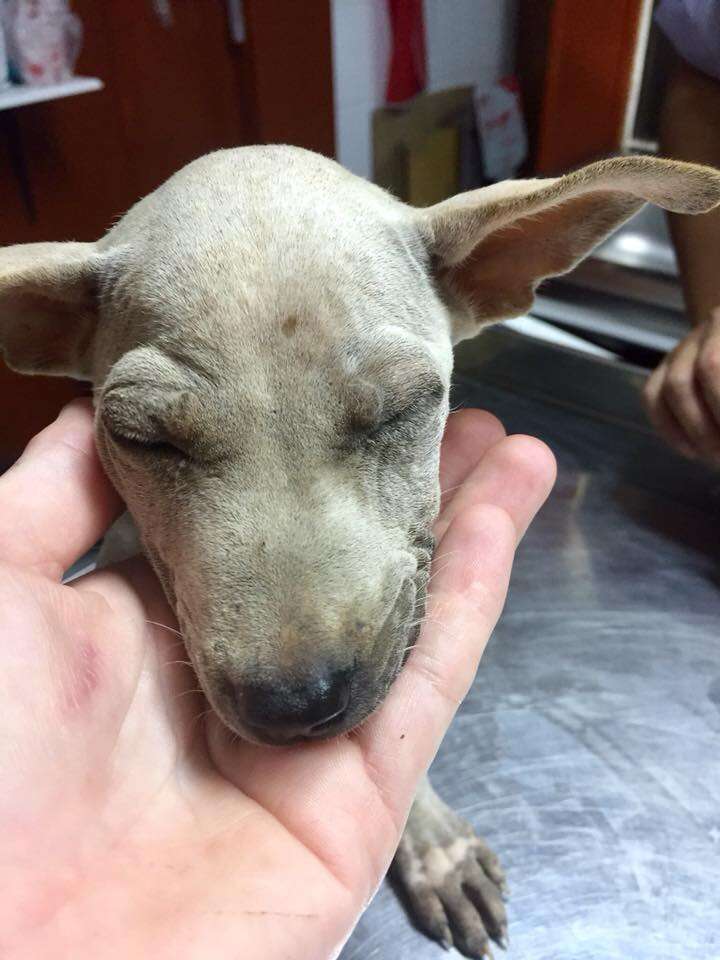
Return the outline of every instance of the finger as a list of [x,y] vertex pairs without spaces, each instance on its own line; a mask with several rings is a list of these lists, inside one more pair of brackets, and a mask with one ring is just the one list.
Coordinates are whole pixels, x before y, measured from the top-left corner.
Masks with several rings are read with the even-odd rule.
[[487,411],[471,409],[462,409],[450,415],[447,422],[443,439],[440,462],[441,510],[452,500],[459,487],[491,446],[505,438],[505,431],[500,421]]
[[[381,708],[362,729],[359,738],[367,754],[367,761],[390,802],[391,795],[401,805],[414,788],[417,776],[427,767],[454,713],[473,680],[482,653],[503,606],[519,531],[524,530],[547,496],[555,476],[555,461],[543,445],[528,438],[508,438],[488,452],[485,461],[508,443],[513,454],[505,460],[507,475],[484,487],[479,483],[472,486],[476,499],[455,515],[437,551],[443,560],[433,577],[425,622],[419,640]],[[527,477],[537,472],[535,482],[529,483]],[[527,463],[521,457],[524,449]]]
[[81,555],[97,541],[122,510],[122,502],[103,472],[94,444],[92,407],[88,400],[77,400],[65,407],[55,421],[32,440],[17,463],[0,478],[0,555],[5,561],[33,568],[56,579]]
[[643,400],[647,415],[651,423],[665,441],[685,457],[692,459],[696,458],[697,453],[665,400],[663,388],[667,370],[667,362],[663,362],[656,369],[646,382],[643,392]]
[[[477,464],[452,501],[441,514],[434,528],[436,537],[440,540],[456,516],[473,503],[492,503],[505,509],[515,524],[518,540],[522,537],[534,514],[527,509],[528,504],[544,502],[555,480],[556,466],[553,454],[545,444],[534,438],[521,435],[514,435],[493,446]],[[438,550],[438,558],[443,552]]]
[[[697,364],[697,379],[702,396],[711,414],[716,431],[720,431],[720,310],[716,310],[706,327],[706,331],[699,348],[699,354]],[[717,456],[718,450],[714,450]]]
[[[720,434],[713,416],[702,395],[700,384],[696,374],[701,345],[696,336],[688,336],[678,346],[666,361],[662,395],[666,405],[670,408],[693,449],[708,458],[714,458],[720,455]],[[720,386],[720,381],[716,381],[716,389]]]
[[395,810],[398,817],[411,796],[418,778],[429,764],[455,712],[473,680],[478,664],[503,605],[516,543],[516,527],[506,511],[492,504],[480,504],[469,508],[455,518],[443,541],[447,562],[441,565],[434,579],[421,636],[382,706],[361,729],[358,738],[376,782],[390,808]]

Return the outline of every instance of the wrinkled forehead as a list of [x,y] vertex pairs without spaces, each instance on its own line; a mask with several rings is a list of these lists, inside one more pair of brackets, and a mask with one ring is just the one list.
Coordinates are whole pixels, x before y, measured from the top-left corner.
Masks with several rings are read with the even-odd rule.
[[177,236],[141,249],[123,265],[125,298],[151,313],[154,324],[202,325],[209,322],[232,336],[236,330],[271,336],[278,332],[290,336],[312,328],[355,338],[380,322],[417,331],[433,327],[426,310],[431,288],[424,251],[409,238],[381,223],[365,224],[360,231],[344,220],[329,227],[314,217],[303,224],[272,222],[230,231],[224,230],[202,237]]
[[451,366],[450,352],[446,345],[392,322],[380,321],[368,327],[338,317],[297,310],[293,313],[283,312],[249,335],[241,324],[220,321],[210,325],[205,333],[197,326],[193,331],[173,331],[156,342],[156,351],[164,358],[161,366],[169,372],[169,379],[187,385],[208,385],[218,397],[236,396],[243,402],[270,406],[279,395],[296,406],[321,397],[348,406],[357,405],[361,399],[375,398],[380,403],[392,397],[396,402],[416,392],[421,385],[434,392],[448,382]]
[[350,376],[392,376],[394,366],[401,378],[404,370],[433,361],[444,375],[449,375],[451,359],[446,315],[427,274],[401,252],[380,249],[374,257],[360,250],[346,257],[324,248],[282,249],[276,245],[273,253],[254,254],[250,268],[240,246],[233,243],[212,258],[212,268],[197,250],[175,257],[147,256],[141,266],[133,266],[113,292],[128,320],[110,327],[113,333],[126,329],[130,347],[137,342],[154,343],[188,366],[204,364],[233,376],[254,367],[274,366],[290,377],[316,366],[337,369]]
[[129,211],[102,243],[119,251],[116,278],[127,296],[151,305],[168,296],[175,313],[220,310],[286,314],[345,310],[351,297],[382,302],[391,287],[412,297],[411,283],[427,282],[428,253],[406,206],[319,156],[298,164],[293,153],[247,151],[240,159],[213,155],[191,165]]
[[362,375],[380,357],[430,350],[443,370],[449,372],[448,324],[430,278],[426,248],[402,205],[326,161],[319,176],[300,175],[290,162],[267,168],[262,162],[240,174],[195,176],[183,172],[128,213],[108,239],[119,250],[115,270],[106,286],[106,302],[125,315],[129,341],[161,343],[189,363],[203,362],[235,372],[271,362],[290,377],[308,367],[339,368],[353,377]]

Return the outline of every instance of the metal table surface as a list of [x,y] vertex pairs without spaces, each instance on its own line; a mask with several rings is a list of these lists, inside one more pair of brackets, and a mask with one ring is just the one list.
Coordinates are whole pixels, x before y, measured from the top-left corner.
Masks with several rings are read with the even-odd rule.
[[[668,454],[651,435],[534,397],[465,379],[458,386],[460,401],[494,410],[513,429],[542,436],[554,448],[560,464],[559,483],[518,552],[507,608],[490,643],[475,682],[439,752],[430,774],[439,792],[486,837],[500,855],[510,876],[508,960],[716,960],[720,957],[720,667],[717,478]],[[385,881],[341,955],[342,960],[436,960],[449,954],[414,930]]]

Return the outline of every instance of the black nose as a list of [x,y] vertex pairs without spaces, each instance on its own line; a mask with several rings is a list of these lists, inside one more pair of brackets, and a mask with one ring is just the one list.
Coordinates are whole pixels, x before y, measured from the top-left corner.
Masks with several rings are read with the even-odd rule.
[[301,682],[292,684],[282,681],[260,685],[254,684],[240,684],[235,687],[234,698],[234,707],[240,721],[260,739],[274,743],[287,743],[300,738],[330,736],[340,725],[350,703],[350,675],[343,671],[327,672],[318,671]]

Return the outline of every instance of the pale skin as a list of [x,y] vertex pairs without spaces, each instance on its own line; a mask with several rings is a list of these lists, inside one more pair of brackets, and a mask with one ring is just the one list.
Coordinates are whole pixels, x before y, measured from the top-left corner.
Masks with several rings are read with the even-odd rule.
[[285,748],[258,747],[233,739],[206,709],[158,583],[146,563],[138,559],[61,586],[61,571],[96,540],[121,510],[121,503],[102,472],[94,448],[90,405],[77,401],[31,443],[18,464],[0,479],[0,617],[3,735],[0,739],[0,816],[4,829],[0,864],[0,952],[5,960],[151,957],[155,959],[322,960],[336,955],[390,864],[417,784],[474,676],[482,652],[503,605],[515,547],[554,483],[554,460],[544,444],[527,437],[506,437],[495,417],[474,410],[451,416],[443,444],[441,480],[445,495],[427,620],[417,644],[383,706],[357,731],[341,739]]
[[[700,458],[720,466],[720,213],[716,210],[700,218],[670,215],[670,224],[684,292],[688,318],[693,328],[668,355],[649,378],[645,390],[646,407],[653,424],[669,443],[688,458]],[[666,156],[720,167],[720,81],[698,71],[688,64],[680,62],[669,83],[661,119],[661,151]]]

